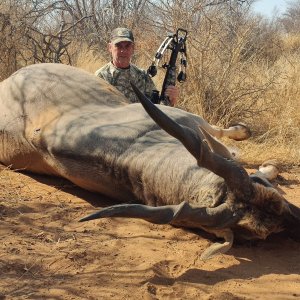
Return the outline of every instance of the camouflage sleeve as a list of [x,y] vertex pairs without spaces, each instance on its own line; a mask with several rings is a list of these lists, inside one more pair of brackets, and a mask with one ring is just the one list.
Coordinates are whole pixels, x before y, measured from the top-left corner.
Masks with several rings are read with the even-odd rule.
[[103,76],[101,72],[101,69],[98,69],[95,73],[95,75],[101,78],[103,78]]
[[109,76],[109,64],[106,65],[99,69],[95,72],[95,75],[105,80],[110,83],[111,83],[111,79],[110,81],[111,76]]

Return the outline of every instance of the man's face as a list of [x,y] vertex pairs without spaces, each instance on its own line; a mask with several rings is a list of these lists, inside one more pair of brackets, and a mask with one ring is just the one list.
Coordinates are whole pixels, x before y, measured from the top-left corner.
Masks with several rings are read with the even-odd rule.
[[118,68],[125,68],[129,67],[132,55],[133,55],[134,51],[134,43],[127,41],[123,41],[116,44],[110,43],[109,44],[109,52],[111,53],[112,57],[113,64]]

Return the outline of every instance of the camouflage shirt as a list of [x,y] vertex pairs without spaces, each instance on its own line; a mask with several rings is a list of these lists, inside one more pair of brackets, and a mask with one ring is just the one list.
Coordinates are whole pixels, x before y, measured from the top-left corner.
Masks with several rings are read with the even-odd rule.
[[116,67],[110,62],[101,68],[95,72],[95,75],[105,80],[118,89],[122,93],[133,103],[139,102],[139,101],[131,87],[130,82],[131,81],[149,98],[151,98],[153,90],[157,90],[152,80],[148,74],[143,70],[132,64],[131,64],[129,68],[125,69],[121,69]]

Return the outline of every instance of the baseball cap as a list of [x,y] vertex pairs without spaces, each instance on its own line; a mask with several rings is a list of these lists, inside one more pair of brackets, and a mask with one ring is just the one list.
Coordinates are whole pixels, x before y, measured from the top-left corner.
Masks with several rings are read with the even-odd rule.
[[128,41],[133,43],[134,41],[134,39],[132,31],[126,28],[117,28],[113,30],[111,34],[111,42],[114,44],[116,44],[123,41]]

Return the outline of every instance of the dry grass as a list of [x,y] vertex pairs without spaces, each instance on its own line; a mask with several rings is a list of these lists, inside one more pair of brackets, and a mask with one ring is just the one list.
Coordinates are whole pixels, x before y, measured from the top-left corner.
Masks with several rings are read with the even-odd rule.
[[291,33],[287,34],[282,40],[282,41],[285,52],[289,53],[293,53],[298,52],[299,54],[300,44],[300,38],[299,34]]
[[258,159],[263,159],[271,154],[272,156],[289,165],[300,165],[300,134],[299,130],[300,126],[300,112],[299,108],[300,88],[300,83],[298,79],[300,75],[300,58],[293,54],[288,56],[282,57],[276,63],[273,68],[281,71],[273,87],[266,92],[262,100],[267,103],[271,100],[267,110],[257,118],[253,120],[253,127],[257,130],[250,147],[246,147],[249,158]]
[[77,67],[85,70],[91,73],[95,73],[95,71],[102,67],[107,61],[108,60],[104,57],[108,55],[107,54],[104,49],[102,53],[100,53],[90,48],[85,45],[81,45],[80,47],[74,43],[72,46],[73,51],[74,62],[73,64]]

